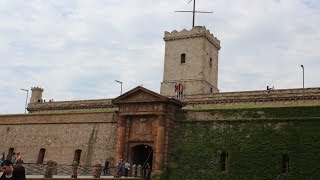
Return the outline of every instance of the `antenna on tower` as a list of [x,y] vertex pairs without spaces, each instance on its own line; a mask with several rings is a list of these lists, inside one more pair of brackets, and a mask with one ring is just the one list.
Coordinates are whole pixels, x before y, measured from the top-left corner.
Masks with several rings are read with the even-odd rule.
[[[192,12],[193,14],[192,25],[192,29],[195,25],[195,13],[214,13],[211,11],[196,11],[195,8],[195,0],[193,0],[194,4],[193,2],[193,11],[174,11],[177,12]],[[192,0],[191,0],[187,3],[189,4]]]

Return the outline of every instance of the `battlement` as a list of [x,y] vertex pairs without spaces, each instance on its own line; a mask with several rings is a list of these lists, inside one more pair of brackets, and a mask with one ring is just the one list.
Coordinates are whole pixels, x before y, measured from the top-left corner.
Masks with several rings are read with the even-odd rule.
[[30,113],[41,112],[63,111],[81,110],[88,109],[104,109],[115,108],[116,106],[112,104],[111,99],[96,99],[94,100],[87,100],[67,101],[50,102],[34,103],[30,103],[27,108]]
[[43,88],[39,87],[31,87],[31,90],[34,91],[38,91],[43,92],[45,90]]
[[32,94],[31,95],[30,103],[39,103],[43,102],[42,95],[42,94],[44,90],[43,88],[37,87],[31,87]]
[[179,32],[175,30],[171,32],[165,31],[164,36],[164,41],[172,41],[180,39],[192,38],[199,37],[204,37],[210,42],[218,49],[220,50],[221,48],[220,44],[220,40],[211,33],[209,33],[211,32],[204,27],[206,26],[196,26],[189,30],[183,29],[183,30]]

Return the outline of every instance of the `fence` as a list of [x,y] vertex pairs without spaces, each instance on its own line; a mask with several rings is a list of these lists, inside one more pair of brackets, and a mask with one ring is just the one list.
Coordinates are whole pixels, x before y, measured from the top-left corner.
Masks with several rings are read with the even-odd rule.
[[125,176],[129,177],[146,178],[150,176],[151,170],[149,169],[143,169],[141,165],[135,166],[137,165],[130,165],[127,171],[124,169],[120,169],[117,167],[109,167],[105,173],[104,168],[101,164],[89,165],[79,165],[75,163],[71,165],[63,164],[58,164],[52,161],[50,161],[45,164],[25,163],[23,165],[25,169],[27,175],[44,175],[45,178],[51,178],[55,175],[64,176],[68,176],[72,178],[77,178],[77,176],[91,176],[94,178],[100,178],[101,175],[106,176],[112,176],[114,177]]

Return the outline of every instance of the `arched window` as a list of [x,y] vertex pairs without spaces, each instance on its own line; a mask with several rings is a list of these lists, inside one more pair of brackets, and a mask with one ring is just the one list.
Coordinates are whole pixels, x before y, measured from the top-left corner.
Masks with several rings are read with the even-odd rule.
[[283,154],[285,155],[282,155],[283,167],[283,171],[281,172],[285,173],[289,173],[289,156],[287,154]]
[[187,54],[183,53],[181,55],[181,63],[185,63],[186,59],[186,55]]
[[222,152],[220,155],[220,167],[221,171],[226,171],[227,170],[228,162],[228,154],[226,152]]
[[45,148],[41,148],[39,151],[37,162],[37,164],[43,164],[44,160],[45,154],[46,149]]
[[76,150],[75,151],[74,156],[74,160],[72,161],[76,161],[79,165],[80,163],[80,161],[82,150],[78,149]]
[[212,58],[210,57],[209,66],[211,69],[212,65]]

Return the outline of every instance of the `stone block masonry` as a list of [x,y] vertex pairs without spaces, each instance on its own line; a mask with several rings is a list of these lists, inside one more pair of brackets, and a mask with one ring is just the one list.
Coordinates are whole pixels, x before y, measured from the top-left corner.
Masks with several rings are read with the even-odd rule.
[[10,148],[13,148],[14,152],[20,152],[25,163],[37,163],[39,157],[40,149],[45,149],[44,160],[43,158],[44,163],[50,160],[54,160],[59,164],[71,164],[74,159],[76,150],[80,150],[80,164],[84,164],[103,163],[106,158],[113,158],[114,154],[115,142],[116,123],[113,118],[114,117],[113,113],[70,113],[66,114],[44,114],[12,115],[0,115],[0,129],[1,143],[0,152],[4,152],[8,154]]

